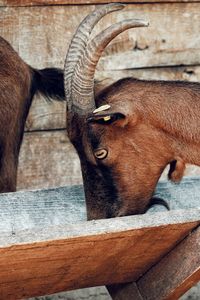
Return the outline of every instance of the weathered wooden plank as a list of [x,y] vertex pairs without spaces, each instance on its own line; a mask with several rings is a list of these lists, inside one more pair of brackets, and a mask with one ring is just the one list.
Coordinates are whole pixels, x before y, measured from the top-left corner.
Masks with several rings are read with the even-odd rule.
[[[40,190],[25,192],[22,191],[10,194],[0,194],[0,219],[4,221],[4,225],[0,225],[0,230],[2,231],[4,226],[7,231],[5,224],[13,224],[14,231],[17,231],[21,229],[25,230],[33,227],[38,228],[58,225],[61,219],[63,224],[66,224],[84,220],[86,219],[86,213],[83,186],[65,186],[67,187],[53,188],[46,190]],[[185,178],[180,184],[176,185],[166,181],[159,182],[156,193],[156,195],[167,200],[171,210],[177,210],[181,208],[186,210],[200,207],[199,203],[200,193],[200,178]],[[163,206],[153,206],[149,211],[149,213],[160,211],[167,211]],[[14,223],[10,221],[13,219]],[[12,196],[12,202],[10,199]]]
[[66,128],[66,102],[54,101],[50,102],[45,100],[42,96],[36,96],[33,101],[32,104],[26,123],[25,131],[28,132],[32,131],[58,129],[62,129]]
[[18,181],[17,188],[21,189],[40,188],[76,184],[82,183],[82,179],[79,160],[77,155],[71,144],[68,140],[65,129],[60,131],[50,131],[27,133],[25,136],[20,153],[18,173]]
[[[41,68],[45,66],[63,66],[64,59],[67,47],[75,27],[82,18],[85,12],[85,16],[91,10],[90,6],[76,7],[47,7],[23,8],[19,9],[15,8],[1,8],[0,19],[0,34],[9,40],[26,61],[35,66]],[[34,130],[64,128],[65,126],[65,103],[54,103],[50,105],[41,100],[34,101],[27,123],[26,130],[29,131]],[[125,76],[134,76],[138,78],[153,79],[170,79],[175,80],[180,79],[187,80],[200,81],[200,67],[190,67],[188,68],[173,68],[155,69],[155,68],[144,70],[123,70],[115,73],[108,70],[102,72],[100,68],[97,74],[97,79],[101,79],[109,76],[118,79]],[[122,46],[121,38],[116,39],[112,47],[106,50],[105,54],[110,60],[116,50],[115,56],[119,54],[118,50],[122,53],[126,50],[124,44],[129,48],[132,42],[125,33]],[[139,17],[139,11],[141,6],[130,5],[129,9],[127,8],[125,12],[116,13],[116,15],[105,19],[106,24],[110,23],[115,20],[128,16],[136,9],[136,13]],[[188,12],[186,13],[194,17],[193,22],[187,24],[189,29],[194,24],[194,32],[198,26],[194,21],[200,18],[194,14],[194,10],[199,11],[197,6],[193,7],[193,4],[189,4]],[[164,11],[168,18],[173,22],[176,15],[170,17],[170,5],[164,5]],[[184,38],[187,50],[188,45],[184,35],[178,30],[179,37],[173,37],[173,44]],[[182,5],[175,4],[174,9],[177,13],[184,15]],[[162,10],[162,5],[156,4],[156,11],[159,18]],[[143,39],[140,43],[144,40],[138,31],[138,34],[134,35],[133,39],[138,38]],[[154,28],[155,34],[159,34],[158,29]],[[165,24],[163,24],[162,33],[165,32]],[[192,38],[198,43],[198,39],[193,36]],[[170,46],[167,41],[167,45],[163,52]],[[186,21],[189,22],[190,18],[185,16]],[[141,56],[143,51],[137,51]],[[158,41],[153,38],[155,45]],[[67,38],[63,44],[63,37]],[[192,57],[191,52],[189,48],[190,54],[188,57]],[[178,53],[173,57],[179,57]],[[149,16],[156,19],[154,15]],[[76,14],[76,18],[71,17]],[[54,25],[52,29],[52,19]],[[149,9],[148,4],[145,8]],[[156,57],[160,56],[156,53]],[[137,61],[141,60],[137,57]],[[146,15],[149,15],[147,10]]]
[[[106,17],[100,22],[95,31],[96,32],[114,22],[127,18],[143,18],[149,20],[151,24],[149,28],[138,28],[125,32],[115,39],[106,49],[99,65],[99,68],[108,70],[115,69],[140,68],[146,66],[164,66],[184,64],[200,64],[200,39],[199,35],[200,17],[199,3],[174,3],[173,5],[169,3],[155,3],[152,10],[152,4],[130,4],[122,11],[118,12]],[[10,8],[0,7],[0,34],[8,40],[26,61],[35,67],[41,67],[53,65],[63,66],[65,54],[73,33],[76,27],[85,15],[86,15],[95,7],[91,5],[75,6],[57,6]]]
[[200,281],[200,226],[195,231],[177,246],[166,256],[157,264],[152,268],[143,276],[138,280],[137,285],[143,298],[147,300],[172,300],[177,299],[185,293],[190,288]]
[[[101,220],[82,223],[70,224],[62,227],[62,218],[58,226],[53,226],[36,229],[25,230],[19,229],[15,231],[13,222],[12,229],[6,232],[4,225],[0,237],[0,291],[1,299],[19,299],[71,289],[123,282],[128,282],[136,279],[147,270],[167,253],[194,228],[200,223],[200,210],[189,210],[187,211],[182,211],[159,213],[155,215],[136,216],[112,219],[113,220]],[[108,251],[112,248],[112,252]]]
[[150,80],[172,80],[176,81],[178,80],[194,82],[200,82],[200,66],[187,66],[183,67],[177,66],[176,67],[144,68],[139,69],[119,70],[118,70],[96,71],[96,77],[97,81],[101,82],[102,80],[102,84],[106,85],[111,83],[122,78],[130,77],[134,77],[139,79]]
[[[44,5],[42,6],[49,5],[71,5],[96,4],[100,4],[107,3],[109,2],[107,0],[0,0],[0,6],[18,6],[16,7],[23,6],[35,6]],[[129,3],[144,3],[148,2],[150,3],[161,2],[165,2],[165,0],[122,0],[119,2],[124,3],[122,2]],[[168,0],[168,2],[200,2],[197,0]],[[116,0],[109,0],[110,4],[112,2],[116,2]]]

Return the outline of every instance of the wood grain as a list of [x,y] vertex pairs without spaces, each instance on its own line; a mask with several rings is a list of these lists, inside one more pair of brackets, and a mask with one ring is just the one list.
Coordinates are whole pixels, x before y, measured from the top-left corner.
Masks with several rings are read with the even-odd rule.
[[[58,0],[0,0],[0,6],[38,6],[43,5],[41,6],[50,5],[70,5],[97,4],[101,4],[108,3],[108,1],[106,0]],[[143,3],[150,2],[148,3],[162,2],[166,2],[163,0],[137,0],[122,0],[119,2],[124,3],[122,2],[129,3]],[[168,2],[200,2],[197,0],[168,0]],[[110,0],[109,3],[114,2],[116,2],[116,0]]]
[[[200,210],[196,209],[186,211],[182,210],[173,212],[158,213],[145,215],[94,221],[63,225],[63,218],[56,218],[60,222],[53,226],[38,227],[33,226],[31,214],[33,208],[37,214],[37,197],[34,206],[26,217],[22,219],[23,226],[16,228],[16,218],[13,218],[13,210],[10,210],[11,215],[7,212],[4,225],[1,221],[0,248],[0,299],[18,299],[60,291],[104,284],[110,284],[135,280],[166,254],[195,227],[200,223]],[[23,215],[20,211],[21,206],[15,201],[15,208],[18,218]],[[10,202],[13,208],[12,194],[9,194]],[[29,192],[23,198],[29,199]],[[71,214],[66,205],[67,212]],[[50,206],[48,210],[54,208]]]
[[200,281],[200,226],[196,230],[176,247],[165,257],[157,264],[146,273],[137,283],[138,286],[143,299],[150,300],[158,300],[156,299],[165,300],[172,300],[177,299],[193,286]]
[[[184,64],[189,65],[200,64],[200,40],[199,36],[200,18],[200,3],[155,3],[152,10],[152,4],[130,4],[124,10],[105,17],[99,24],[94,31],[94,33],[106,27],[115,22],[128,18],[142,18],[148,20],[150,24],[149,28],[137,28],[125,32],[118,37],[107,47],[98,67],[102,70],[139,68],[144,67],[167,66]],[[8,40],[20,54],[24,60],[35,67],[41,68],[45,66],[63,66],[64,60],[68,46],[75,29],[79,23],[95,6],[91,5],[75,6],[77,5],[67,6],[57,6],[25,7],[19,8],[9,7],[0,7],[0,34]]]
[[35,96],[33,100],[31,108],[26,122],[25,131],[26,132],[45,130],[49,130],[64,129],[66,128],[66,102],[62,102],[58,101],[47,102],[42,96]]
[[[147,79],[179,80],[200,81],[200,67],[196,66],[167,68],[155,68],[155,65],[164,65],[158,62],[162,55],[166,61],[166,65],[198,63],[200,54],[199,48],[200,42],[199,37],[199,28],[200,12],[198,3],[160,4],[156,3],[152,11],[152,5],[148,4],[140,5],[129,5],[124,11],[118,12],[106,17],[104,21],[100,23],[95,32],[108,25],[119,20],[133,16],[140,17],[144,16],[150,20],[152,20],[150,28],[131,30],[114,40],[106,50],[103,57],[96,74],[96,78],[102,80],[103,78],[110,77],[116,80],[122,77],[131,76]],[[75,28],[82,19],[84,15],[86,15],[95,7],[87,5],[83,6],[70,6],[11,8],[0,8],[0,34],[7,39],[27,62],[35,67],[42,68],[48,66],[54,66],[63,67],[66,50]],[[26,131],[63,128],[65,127],[65,103],[54,103],[50,105],[43,100],[37,98],[34,102],[26,126]],[[116,69],[116,58],[122,62],[117,63],[117,69],[123,61],[122,69],[127,68],[126,60],[128,62],[128,68],[135,68],[139,67],[143,69],[123,70],[114,72],[110,69]],[[133,59],[127,60],[131,50],[137,44],[136,48],[131,55],[136,55],[136,60]],[[152,46],[146,50],[146,42],[151,41]],[[182,51],[178,51],[178,47],[182,47]],[[149,31],[146,38],[145,30]],[[172,61],[168,56],[172,54]],[[153,61],[153,68],[150,67]],[[177,29],[172,31],[172,27]],[[134,65],[135,62],[140,65]],[[143,67],[149,67],[144,70]]]
[[200,281],[200,226],[188,236],[182,241],[171,251],[136,282],[125,284],[121,284],[110,286],[109,285],[108,290],[111,295],[113,300],[153,300],[173,300],[178,299],[188,290],[193,286]]
[[[53,226],[57,226],[62,219],[62,224],[76,223],[79,221],[86,220],[86,213],[84,193],[82,184],[81,186],[72,185],[74,186],[69,186],[56,188],[52,188],[47,190],[39,190],[24,192],[22,191],[10,194],[0,194],[0,219],[3,221],[0,224],[0,231],[3,231],[3,229],[10,230],[14,227],[14,231],[30,229],[31,227],[38,228]],[[179,185],[173,186],[175,185],[165,181],[158,183],[156,194],[166,200],[170,206],[170,210],[177,210],[181,209],[188,210],[200,207],[199,206],[200,184],[200,178],[185,178]],[[148,213],[152,213],[167,210],[162,206],[156,205],[149,210]],[[12,196],[12,202],[10,199]],[[15,220],[12,223],[11,220]]]
[[26,189],[35,188],[50,187],[74,184],[82,183],[82,179],[79,160],[77,155],[70,142],[68,141],[65,130],[61,131],[50,131],[26,133],[20,153],[18,176],[18,182],[17,189]]

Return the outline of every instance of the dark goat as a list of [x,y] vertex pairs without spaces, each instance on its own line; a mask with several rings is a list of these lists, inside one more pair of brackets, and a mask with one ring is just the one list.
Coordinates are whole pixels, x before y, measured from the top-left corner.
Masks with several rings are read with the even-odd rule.
[[17,169],[20,146],[22,141],[25,123],[32,101],[34,95],[38,92],[42,94],[48,99],[54,99],[59,100],[64,99],[63,72],[58,69],[52,68],[40,70],[36,70],[27,65],[13,49],[7,41],[0,37],[0,117],[0,192],[11,192],[16,190]]
[[126,20],[111,26],[99,34],[92,40],[88,42],[88,38],[94,26],[100,18],[109,12],[123,8],[122,4],[110,4],[102,7],[89,15],[80,25],[71,43],[66,59],[64,76],[68,110],[67,115],[67,128],[69,137],[76,149],[80,158],[85,189],[88,217],[89,219],[104,218],[134,214],[144,213],[151,203],[156,203],[156,198],[152,201],[152,197],[159,178],[165,167],[170,163],[169,177],[176,181],[183,176],[185,163],[200,165],[200,84],[181,82],[147,81],[130,78],[120,80],[104,89],[98,95],[94,96],[94,75],[96,66],[104,48],[118,34],[131,27],[146,26],[146,22],[139,20]]

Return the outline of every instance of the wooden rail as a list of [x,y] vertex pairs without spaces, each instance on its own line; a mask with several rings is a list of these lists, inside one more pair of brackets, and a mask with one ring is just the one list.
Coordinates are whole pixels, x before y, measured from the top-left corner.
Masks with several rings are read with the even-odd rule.
[[199,2],[199,0],[123,0],[119,1],[113,0],[67,0],[0,0],[0,6],[35,6],[54,5],[79,5],[88,4],[86,5],[93,4],[102,4],[114,2],[119,2],[124,3],[122,2],[129,3],[144,3],[167,2],[173,3],[174,2]]
[[[99,285],[110,285],[135,281],[135,286],[140,292],[144,287],[150,291],[154,290],[156,284],[157,295],[146,299],[158,299],[160,285],[163,287],[167,284],[163,267],[167,268],[170,264],[182,262],[182,266],[190,264],[190,268],[177,282],[173,280],[173,276],[178,276],[169,269],[170,279],[174,283],[173,292],[179,288],[178,295],[200,280],[199,267],[199,255],[200,251],[199,234],[186,237],[200,225],[200,209],[196,208],[199,202],[200,179],[187,179],[179,186],[174,186],[168,183],[161,182],[156,193],[164,197],[177,209],[169,212],[154,212],[144,215],[94,221],[85,221],[85,209],[83,191],[82,186],[66,187],[48,190],[4,194],[0,196],[0,299],[19,299],[48,294],[66,290]],[[193,239],[192,250],[184,245],[184,239]],[[180,259],[171,260],[178,253],[182,254]],[[122,292],[123,298],[115,298],[128,300],[133,298],[124,297]],[[192,196],[193,201],[186,202]],[[180,188],[184,193],[178,193]],[[184,250],[175,250],[179,247]],[[181,284],[186,281],[190,284]],[[180,210],[184,205],[186,209]],[[117,290],[117,295],[121,294]]]

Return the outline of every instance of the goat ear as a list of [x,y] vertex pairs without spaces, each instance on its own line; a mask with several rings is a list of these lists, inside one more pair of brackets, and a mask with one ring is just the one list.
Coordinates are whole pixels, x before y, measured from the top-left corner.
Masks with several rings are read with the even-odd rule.
[[106,125],[114,124],[121,127],[121,126],[124,127],[127,123],[128,122],[125,115],[123,113],[119,112],[111,112],[113,113],[108,113],[98,114],[92,115],[87,118],[87,122],[90,123],[92,123]]

